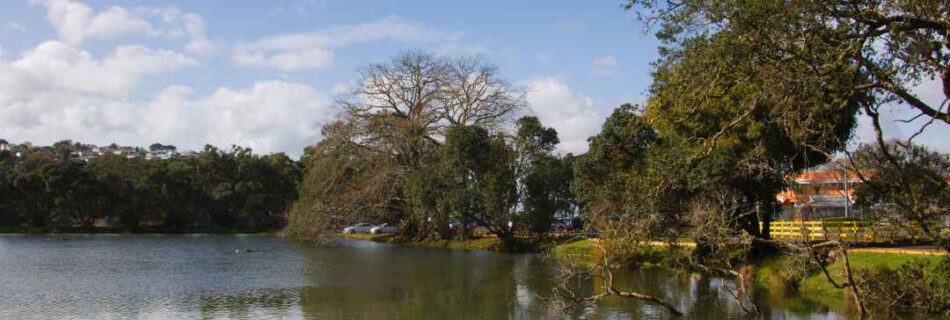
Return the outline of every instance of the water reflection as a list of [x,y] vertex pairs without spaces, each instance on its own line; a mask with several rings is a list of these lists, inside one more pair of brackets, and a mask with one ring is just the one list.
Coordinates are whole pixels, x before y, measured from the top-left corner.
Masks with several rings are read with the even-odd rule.
[[[343,241],[324,248],[298,244],[267,236],[68,236],[69,241],[50,241],[40,236],[0,236],[0,319],[337,319],[524,319],[567,318],[598,319],[667,319],[665,309],[623,298],[606,298],[595,306],[581,306],[558,315],[548,303],[538,297],[551,293],[552,265],[535,256],[404,248],[368,242]],[[645,270],[616,273],[618,287],[645,292],[667,299],[693,319],[753,318],[744,315],[724,288],[733,288],[735,283],[719,278],[657,270]],[[757,291],[755,297],[765,319],[834,319],[842,317],[798,298]],[[578,291],[593,293],[603,289],[599,282],[578,283]],[[259,252],[245,253],[241,248],[256,248]]]

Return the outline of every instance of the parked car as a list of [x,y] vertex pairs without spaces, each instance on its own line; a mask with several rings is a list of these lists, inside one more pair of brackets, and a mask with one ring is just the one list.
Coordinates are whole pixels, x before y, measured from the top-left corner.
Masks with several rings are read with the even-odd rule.
[[343,231],[344,234],[361,233],[366,233],[370,232],[371,229],[375,227],[375,225],[368,223],[359,223],[352,226],[344,228]]
[[584,225],[583,220],[579,217],[574,217],[569,219],[564,219],[566,220],[565,222],[569,227],[572,231],[580,231],[583,229]]
[[476,224],[472,222],[464,223],[463,221],[459,220],[452,220],[448,225],[449,229],[454,230],[460,229],[464,227],[471,229],[477,226],[476,225]]
[[552,222],[550,229],[551,231],[560,232],[565,232],[570,231],[570,229],[568,225],[562,222],[558,221],[553,223]]
[[392,226],[386,223],[381,224],[381,225],[371,228],[369,231],[370,234],[393,234],[397,233],[398,229],[394,226]]

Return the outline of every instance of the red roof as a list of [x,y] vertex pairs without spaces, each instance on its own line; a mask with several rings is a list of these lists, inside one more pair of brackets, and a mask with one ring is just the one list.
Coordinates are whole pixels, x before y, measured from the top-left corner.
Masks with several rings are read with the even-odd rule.
[[[794,181],[799,184],[814,184],[837,183],[844,182],[845,178],[844,172],[837,170],[822,170],[820,171],[806,171],[797,176]],[[853,172],[848,172],[847,177],[849,183],[860,183],[861,181],[857,174]],[[864,176],[868,176],[866,172]]]

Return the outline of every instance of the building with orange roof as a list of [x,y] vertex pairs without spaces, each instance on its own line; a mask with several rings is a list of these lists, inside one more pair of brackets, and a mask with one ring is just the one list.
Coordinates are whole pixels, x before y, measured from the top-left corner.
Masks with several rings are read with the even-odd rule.
[[863,215],[863,210],[854,207],[855,200],[854,186],[862,182],[858,175],[854,172],[838,169],[825,168],[803,172],[794,178],[790,187],[775,196],[782,209],[779,219],[809,219],[833,217],[859,217]]

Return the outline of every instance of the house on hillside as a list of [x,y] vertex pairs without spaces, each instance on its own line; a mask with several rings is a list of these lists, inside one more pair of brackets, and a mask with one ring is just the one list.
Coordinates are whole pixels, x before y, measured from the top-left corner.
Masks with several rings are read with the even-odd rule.
[[4,139],[0,139],[0,151],[11,151],[12,149],[12,147],[8,141]]
[[145,153],[141,149],[137,147],[132,147],[124,146],[112,150],[113,154],[125,157],[130,159],[135,158],[145,158]]
[[153,151],[149,151],[145,153],[145,160],[171,160],[179,158],[179,153],[173,150],[155,150]]
[[83,161],[88,163],[97,157],[97,155],[93,152],[90,150],[86,150],[88,151],[75,151],[71,153],[71,157],[78,160]]

